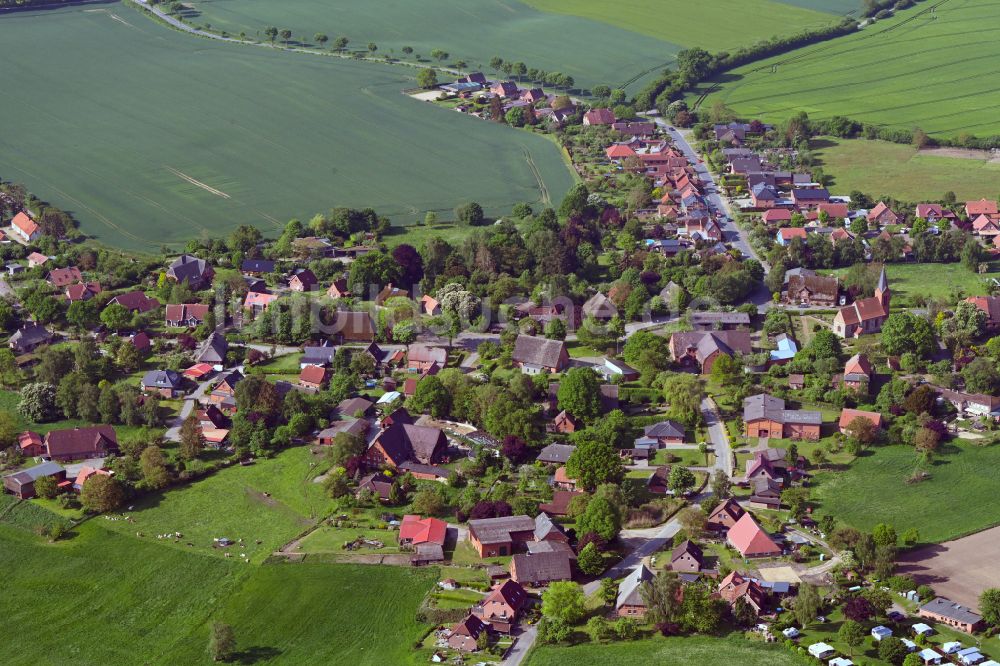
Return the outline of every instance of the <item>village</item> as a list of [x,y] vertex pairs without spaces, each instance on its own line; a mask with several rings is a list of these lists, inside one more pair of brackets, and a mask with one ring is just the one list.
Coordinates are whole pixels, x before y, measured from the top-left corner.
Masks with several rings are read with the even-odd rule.
[[[780,127],[730,121],[681,131],[661,116],[617,118],[615,111],[472,74],[440,88],[458,111],[557,126],[583,182],[554,210],[520,205],[507,217],[486,225],[479,205],[461,205],[455,215],[478,229],[463,242],[431,237],[420,247],[386,244],[389,222],[372,211],[336,209],[305,224],[291,221],[277,240],[244,226],[227,239],[192,241],[180,256],[132,258],[63,241],[21,200],[4,219],[3,317],[8,350],[0,368],[13,430],[2,457],[6,515],[25,502],[60,510],[71,520],[43,529],[56,541],[86,515],[122,516],[137,539],[159,538],[247,560],[273,556],[294,564],[321,555],[376,567],[440,567],[444,574],[419,611],[429,627],[419,647],[431,662],[490,661],[518,666],[536,642],[629,641],[646,632],[680,635],[736,630],[831,666],[867,663],[997,665],[997,579],[969,553],[947,576],[908,555],[934,543],[923,523],[838,512],[818,496],[882,449],[907,447],[918,462],[899,487],[931,487],[941,473],[934,461],[996,446],[1000,350],[990,337],[1000,326],[1000,300],[984,277],[982,292],[938,300],[897,290],[895,274],[937,252],[979,276],[1000,248],[1000,215],[995,201],[921,202],[913,206],[831,194],[792,150],[767,147]],[[217,534],[199,540],[182,524],[155,533],[144,521],[143,497],[212,481],[238,467],[265,466],[294,449],[306,450],[329,509],[294,540],[271,545],[264,534]],[[987,516],[970,533],[997,523]]]

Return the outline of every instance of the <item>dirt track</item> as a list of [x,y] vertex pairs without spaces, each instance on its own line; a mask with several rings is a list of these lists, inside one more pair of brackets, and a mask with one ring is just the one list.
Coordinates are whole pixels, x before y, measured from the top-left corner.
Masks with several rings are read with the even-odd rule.
[[995,527],[961,539],[925,547],[903,554],[900,558],[897,573],[913,575],[918,583],[931,585],[937,594],[973,608],[978,608],[978,596],[984,589],[1000,585],[1000,577],[996,564],[1000,557],[1000,527]]

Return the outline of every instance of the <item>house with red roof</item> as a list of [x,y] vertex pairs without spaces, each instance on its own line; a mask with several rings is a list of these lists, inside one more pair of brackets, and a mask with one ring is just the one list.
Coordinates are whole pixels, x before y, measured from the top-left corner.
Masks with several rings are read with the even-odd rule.
[[608,159],[614,162],[622,161],[630,157],[636,157],[637,155],[634,149],[627,145],[623,144],[613,144],[605,150]]
[[827,202],[818,204],[816,208],[817,218],[819,213],[824,212],[826,213],[830,220],[845,220],[849,215],[849,208],[848,204],[839,202]]
[[38,239],[42,235],[39,225],[33,220],[23,211],[16,214],[12,220],[11,226],[14,234],[21,238],[24,242],[32,242]]
[[790,222],[792,217],[792,211],[787,209],[775,208],[769,208],[763,212],[761,218],[764,223],[768,225],[773,225]]
[[306,365],[301,371],[298,380],[298,385],[303,388],[313,391],[319,391],[325,386],[328,380],[327,369],[323,367],[314,365]]
[[871,381],[871,377],[873,373],[871,364],[868,358],[865,354],[855,354],[845,364],[842,381],[843,386],[850,389],[867,391]]
[[167,304],[165,310],[165,325],[169,327],[188,327],[193,328],[203,324],[209,311],[210,305],[195,303],[193,304]]
[[849,305],[840,308],[835,316],[832,329],[837,336],[843,338],[855,338],[865,334],[880,333],[881,327],[889,316],[891,295],[884,266],[883,267],[873,297],[860,299]]
[[515,98],[519,96],[519,91],[516,84],[512,81],[504,81],[500,82],[496,82],[490,89],[490,92],[497,96],[504,98],[512,97]]
[[82,281],[82,275],[78,267],[66,267],[64,268],[58,268],[51,270],[45,279],[50,284],[56,287],[64,287]]
[[256,292],[248,292],[245,298],[243,306],[245,310],[250,310],[255,315],[259,314],[268,308],[271,303],[279,297],[275,294]]
[[875,207],[868,212],[867,219],[869,225],[883,227],[900,223],[900,217],[886,204],[880,201]]
[[835,244],[839,242],[853,242],[855,238],[854,234],[847,229],[842,227],[836,227],[830,234],[831,243]]
[[998,211],[998,205],[996,201],[983,198],[977,201],[967,201],[965,207],[965,211],[966,217],[970,220],[974,220],[983,214],[992,219],[1000,218],[1000,211]]
[[916,206],[915,214],[917,218],[925,219],[930,223],[935,223],[940,220],[944,219],[953,222],[958,219],[956,214],[949,209],[945,208],[939,204],[927,203],[921,203]]
[[709,514],[706,525],[710,529],[722,531],[728,531],[746,512],[744,508],[737,503],[735,499],[729,498],[722,502]]
[[471,614],[451,628],[451,632],[447,640],[449,647],[460,652],[474,652],[478,650],[478,639],[481,634],[489,631],[489,627],[484,622],[474,615]]
[[425,543],[432,543],[444,546],[447,530],[447,522],[433,517],[422,518],[417,515],[405,515],[401,522],[398,535],[398,541],[400,545],[416,546]]
[[38,433],[31,431],[25,431],[18,435],[18,446],[22,456],[30,458],[41,456],[45,454],[45,448],[42,436]]
[[588,126],[613,125],[616,121],[615,115],[611,109],[605,108],[595,108],[586,112],[583,117],[583,125]]
[[754,519],[751,514],[745,513],[727,532],[726,538],[729,545],[736,549],[744,557],[768,557],[780,555],[782,551],[766,532]]
[[974,234],[980,237],[991,241],[1000,235],[1000,216],[991,217],[985,214],[981,214],[972,220],[972,229]]
[[32,252],[27,256],[28,262],[28,267],[32,268],[43,265],[49,261],[49,257],[38,252]]
[[327,296],[334,300],[349,297],[351,293],[348,287],[346,279],[341,278],[333,281],[327,291]]
[[81,283],[73,284],[66,287],[64,294],[69,302],[87,301],[96,296],[101,292],[101,286],[99,282]]
[[860,417],[868,420],[877,429],[881,429],[883,424],[882,414],[875,412],[853,409],[843,408],[838,423],[838,428],[841,433],[846,435],[850,434],[848,431],[851,422]]
[[992,296],[978,296],[966,298],[965,301],[972,304],[978,309],[984,312],[987,316],[986,327],[989,330],[995,330],[1000,328],[1000,297]]
[[520,584],[512,580],[507,580],[502,583],[495,585],[487,595],[472,608],[472,613],[491,626],[493,630],[502,633],[509,633],[516,625],[522,612],[528,605],[530,600],[528,594]]
[[756,581],[744,577],[739,572],[733,571],[720,582],[717,591],[720,597],[733,609],[739,600],[743,599],[758,615],[764,612],[766,605],[766,592]]
[[141,291],[136,290],[116,296],[109,301],[107,305],[117,304],[134,313],[145,313],[157,308],[161,305],[156,298],[149,298]]
[[786,227],[778,230],[776,237],[777,244],[784,247],[790,244],[794,238],[798,238],[804,240],[807,238],[807,233],[806,229],[799,227]]

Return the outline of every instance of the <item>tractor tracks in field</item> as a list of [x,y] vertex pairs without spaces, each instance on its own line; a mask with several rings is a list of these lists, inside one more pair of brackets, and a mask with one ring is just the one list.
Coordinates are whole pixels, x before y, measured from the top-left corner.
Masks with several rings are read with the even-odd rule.
[[551,198],[550,193],[539,170],[533,160],[530,153],[526,148],[522,148],[522,152],[524,156],[529,169],[536,181],[540,196],[541,203],[546,207],[551,207]]

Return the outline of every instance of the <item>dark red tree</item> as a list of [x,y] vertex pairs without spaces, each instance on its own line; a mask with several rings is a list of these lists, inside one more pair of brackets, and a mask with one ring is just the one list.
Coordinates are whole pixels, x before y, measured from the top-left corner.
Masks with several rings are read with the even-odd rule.
[[401,276],[401,280],[404,287],[411,287],[416,284],[422,279],[424,274],[422,257],[414,247],[408,244],[400,244],[393,249],[392,254],[393,258],[402,267]]

